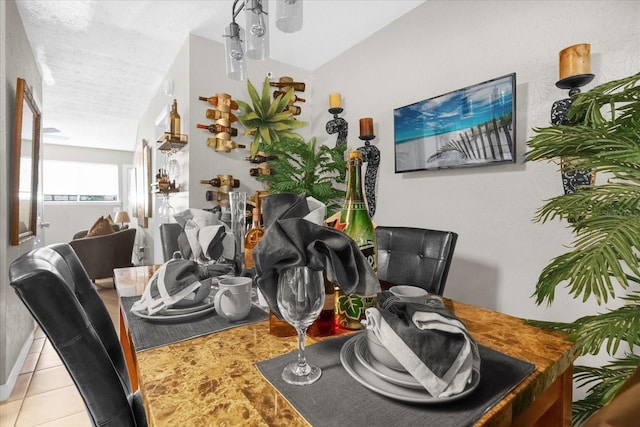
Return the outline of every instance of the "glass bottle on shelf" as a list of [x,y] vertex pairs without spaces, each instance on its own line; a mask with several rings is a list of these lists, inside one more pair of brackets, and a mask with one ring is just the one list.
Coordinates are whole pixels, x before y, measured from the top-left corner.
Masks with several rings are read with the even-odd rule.
[[199,99],[200,100],[207,102],[215,106],[222,105],[227,106],[233,110],[237,110],[239,107],[236,101],[226,97],[222,97],[215,95],[217,96],[205,97],[200,96]]
[[250,176],[270,175],[274,173],[270,168],[263,168],[257,167],[259,168],[253,168],[249,169],[249,172]]
[[297,91],[304,92],[306,86],[304,82],[284,82],[280,81],[282,82],[270,82],[269,85],[273,87],[282,88],[286,88],[293,87],[295,91]]
[[197,128],[204,129],[205,129],[212,133],[220,133],[225,132],[229,134],[231,136],[237,136],[238,132],[239,131],[235,128],[225,126],[218,124],[212,124],[208,125],[202,124],[196,124]]
[[294,105],[288,105],[286,109],[284,110],[289,112],[293,115],[300,115],[301,113],[301,107]]
[[[290,102],[306,102],[306,99],[298,97],[298,96],[294,94],[291,99]],[[273,94],[274,99],[281,95],[283,96],[287,93],[283,91],[274,91]]]
[[236,115],[230,112],[224,112],[219,110],[211,109],[207,109],[205,114],[206,118],[214,120],[221,119],[227,119],[231,122],[235,122],[238,120]]
[[181,119],[178,113],[177,108],[177,100],[174,98],[170,113],[169,127],[170,127],[169,131],[171,139],[179,139],[181,131]]
[[[369,214],[362,189],[362,153],[358,150],[354,150],[349,153],[349,159],[347,164],[348,178],[345,202],[335,227],[351,237],[355,242],[373,270],[377,272],[377,245],[374,226]],[[340,289],[336,287],[336,322],[341,328],[350,329],[363,329],[363,325],[359,322],[365,318],[365,310],[376,305],[376,295],[345,295]]]
[[224,185],[227,185],[233,188],[239,188],[241,182],[237,179],[230,179],[226,176],[222,175],[223,178],[218,177],[207,180],[200,180],[200,184],[207,184],[211,185],[215,187],[220,187]]
[[245,160],[254,163],[258,164],[266,162],[273,160],[275,160],[279,157],[272,155],[266,155],[258,153],[255,156],[251,157],[249,156],[245,157]]

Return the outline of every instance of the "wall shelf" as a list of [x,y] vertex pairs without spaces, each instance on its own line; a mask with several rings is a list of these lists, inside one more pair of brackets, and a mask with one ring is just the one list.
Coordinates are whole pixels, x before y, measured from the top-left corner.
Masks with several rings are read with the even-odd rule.
[[185,134],[180,134],[179,137],[173,135],[169,132],[164,132],[156,141],[156,143],[161,144],[158,148],[159,151],[166,152],[176,152],[181,150],[188,142],[188,136]]

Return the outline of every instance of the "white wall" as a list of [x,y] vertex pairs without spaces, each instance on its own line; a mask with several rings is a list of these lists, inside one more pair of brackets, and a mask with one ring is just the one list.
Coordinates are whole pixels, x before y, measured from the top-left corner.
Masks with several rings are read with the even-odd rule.
[[22,254],[43,244],[39,235],[17,246],[9,246],[9,193],[11,172],[15,167],[12,163],[12,154],[15,111],[16,83],[18,77],[25,79],[28,85],[32,87],[35,100],[42,110],[42,81],[14,0],[0,2],[0,112],[0,157],[2,164],[0,168],[0,216],[0,291],[0,400],[8,398],[20,370],[30,342],[33,337],[34,321],[9,284],[8,270],[11,263]]
[[[76,232],[89,229],[99,217],[110,215],[115,219],[115,213],[120,210],[127,210],[123,200],[118,202],[69,203],[57,202],[48,202],[44,203],[43,221],[50,223],[44,234],[46,244],[61,243],[68,243]],[[106,163],[118,165],[120,184],[120,194],[124,196],[126,183],[123,177],[123,169],[132,164],[133,152],[125,151],[83,148],[50,144],[44,144],[43,159],[80,162],[101,163]],[[131,214],[132,222],[129,227],[137,227],[136,220]]]
[[[531,298],[538,275],[551,258],[564,252],[572,237],[564,223],[536,224],[531,220],[543,201],[563,192],[556,164],[525,163],[526,141],[532,136],[531,127],[548,125],[552,102],[567,96],[567,92],[557,89],[554,84],[558,79],[558,52],[565,47],[578,43],[591,43],[593,72],[597,75],[592,85],[636,73],[640,67],[640,2],[579,2],[429,1],[316,71],[314,101],[332,92],[342,92],[344,99],[344,116],[350,123],[349,146],[358,146],[358,118],[374,117],[377,138],[372,141],[381,151],[377,214],[374,219],[378,224],[415,226],[456,231],[459,237],[445,295],[463,301],[522,317],[570,320],[594,309],[573,303],[568,311],[564,290],[558,290],[556,303],[549,309],[536,306]],[[393,109],[511,72],[517,72],[517,160],[515,164],[469,169],[394,174]],[[321,135],[328,116],[324,114],[313,119],[314,134]]]

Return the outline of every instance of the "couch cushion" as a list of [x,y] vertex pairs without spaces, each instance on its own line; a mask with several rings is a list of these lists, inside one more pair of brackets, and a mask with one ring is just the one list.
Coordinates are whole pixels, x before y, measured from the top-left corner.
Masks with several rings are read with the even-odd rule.
[[101,216],[93,225],[88,231],[86,236],[89,237],[93,236],[104,235],[114,233],[114,230],[108,219]]

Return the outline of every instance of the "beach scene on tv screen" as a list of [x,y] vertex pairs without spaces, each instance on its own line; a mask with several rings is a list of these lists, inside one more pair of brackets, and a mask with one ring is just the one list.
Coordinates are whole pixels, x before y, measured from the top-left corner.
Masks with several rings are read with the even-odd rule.
[[431,169],[487,165],[497,162],[514,162],[515,127],[513,109],[515,75],[512,74],[403,107],[394,110],[394,132],[395,166],[396,172]]

